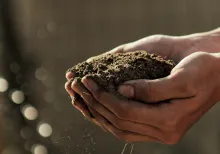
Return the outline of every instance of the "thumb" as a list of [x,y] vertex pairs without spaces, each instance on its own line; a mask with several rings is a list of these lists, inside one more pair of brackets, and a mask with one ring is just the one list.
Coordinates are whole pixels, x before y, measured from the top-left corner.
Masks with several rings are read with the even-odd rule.
[[119,86],[118,91],[120,94],[128,98],[131,98],[148,103],[153,102],[157,102],[171,99],[180,98],[191,97],[187,90],[185,88],[184,82],[171,76],[169,76],[164,78],[153,80],[144,80],[146,79],[134,80],[128,81],[123,84]]

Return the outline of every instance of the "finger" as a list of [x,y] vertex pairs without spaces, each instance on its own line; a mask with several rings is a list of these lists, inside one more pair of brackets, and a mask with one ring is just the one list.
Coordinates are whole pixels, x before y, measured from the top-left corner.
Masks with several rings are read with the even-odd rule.
[[[95,114],[99,116],[105,117],[109,121],[116,127],[119,129],[124,130],[128,130],[132,132],[136,132],[145,135],[150,134],[158,138],[162,136],[162,134],[159,129],[152,126],[138,123],[134,122],[127,121],[120,119],[105,107],[101,104],[96,101],[90,93],[84,86],[81,86],[75,82],[74,82],[72,86],[75,91],[79,94],[80,94],[83,99],[84,99],[88,106],[92,106],[91,107],[88,107],[93,115],[93,112],[97,112]],[[96,111],[92,109],[95,108],[96,110]],[[94,108],[91,108],[92,107]]]
[[[73,90],[75,94],[76,91],[75,98],[78,97],[81,99],[81,103],[82,101],[84,105],[89,111],[88,107],[84,101],[84,99],[82,93],[85,93],[86,92],[86,88],[84,86],[81,82],[80,79],[76,78],[71,82],[70,88],[71,86],[72,92]],[[92,117],[92,114],[91,115]]]
[[[80,95],[82,99],[86,102],[93,100],[94,100],[92,95],[89,94],[89,92],[80,81],[76,79],[76,80],[73,81],[71,86],[73,89],[74,90]],[[94,120],[98,117],[96,116],[100,117],[98,116],[103,116],[101,115],[94,110],[93,108],[89,107],[87,107],[89,111],[90,111],[92,116],[94,116],[95,113],[96,117],[94,117]],[[101,127],[103,127],[101,128],[105,131],[108,131],[100,124],[97,125]],[[86,104],[85,106],[87,106]]]
[[68,93],[71,97],[75,97],[76,95],[74,91],[71,87],[71,86],[73,79],[68,81],[65,83],[65,88]]
[[105,132],[108,132],[108,130],[100,123],[95,119],[105,118],[103,116],[94,110],[92,108],[88,107],[90,111],[94,117],[94,119],[92,120],[96,121],[96,124],[102,128]]
[[125,46],[129,45],[127,44],[123,44],[125,45],[121,45],[119,46],[114,48],[108,52],[106,53],[109,54],[119,53],[126,52],[124,50]]
[[121,53],[126,52],[131,52],[139,50],[145,50],[145,49],[142,44],[141,47],[138,42],[138,41],[135,42],[127,43],[119,46],[113,49],[108,52],[104,53],[107,54]]
[[109,53],[129,52],[140,50],[144,50],[150,53],[154,53],[158,55],[160,55],[164,57],[171,58],[172,54],[170,54],[170,52],[173,46],[173,42],[176,40],[172,38],[174,37],[169,36],[159,35],[151,35],[153,36],[146,37],[141,39],[134,42],[128,43],[115,48],[108,52]]
[[118,92],[124,96],[130,98],[131,98],[149,103],[153,102],[157,102],[167,100],[179,98],[183,98],[190,97],[194,96],[194,93],[190,90],[187,82],[185,77],[184,76],[178,75],[170,75],[170,76],[159,79],[153,80],[144,80],[144,79],[128,81],[123,84],[118,88]]
[[103,124],[107,129],[109,131],[117,138],[120,140],[123,140],[127,142],[156,142],[161,143],[161,141],[156,138],[150,136],[138,134],[139,133],[135,133],[127,131],[120,130],[115,127],[108,121],[104,119],[97,119],[98,122]]
[[132,133],[137,133],[143,135],[147,135],[154,136],[156,138],[160,139],[164,136],[160,129],[159,129],[156,127],[150,125],[134,122],[129,121],[120,119],[111,112],[107,111],[106,113],[104,110],[100,111],[99,109],[98,113],[99,112],[115,127],[120,130],[134,132]]
[[69,94],[70,94],[73,99],[72,102],[74,103],[72,103],[74,107],[80,111],[84,116],[85,117],[90,121],[97,125],[98,126],[103,127],[101,128],[105,131],[107,131],[106,129],[93,118],[92,119],[93,115],[91,114],[95,112],[90,108],[90,110],[83,102],[83,100],[80,100],[76,101],[75,97],[75,93],[71,87],[71,84],[73,80],[72,78],[74,78],[75,74],[74,72],[67,72],[66,75],[67,80],[70,80],[66,82],[65,87],[65,88]]
[[[71,87],[80,95],[87,104],[89,104],[88,102],[94,101],[94,99],[92,95],[90,95],[90,93],[79,80],[74,80],[72,83]],[[89,110],[94,117],[94,119],[96,122],[96,124],[102,128],[106,133],[107,131],[107,129],[99,123],[96,120],[98,118],[104,118],[104,117],[93,109],[94,108],[88,107]]]
[[93,121],[93,119],[92,119],[90,111],[89,111],[87,106],[81,101],[83,100],[77,99],[73,99],[72,102],[73,106],[83,114],[89,121]]
[[98,126],[103,128],[103,130],[108,131],[99,123],[98,122],[93,116],[94,111],[89,109],[85,103],[83,103],[83,100],[77,99],[76,100],[72,100],[72,102],[73,106],[83,114],[86,119],[92,122]]
[[124,48],[129,44],[124,44],[126,45],[121,45],[111,50],[100,55],[91,57],[92,58],[87,59],[87,62],[91,62],[92,61],[98,57],[100,57],[102,55],[103,56],[107,54],[112,54],[126,52],[130,51],[126,49],[128,48]]
[[144,50],[150,53],[154,53],[162,56],[169,57],[171,56],[169,55],[168,55],[167,51],[170,51],[172,47],[172,43],[175,41],[170,36],[158,35],[153,35],[141,39],[129,44],[124,48],[125,52],[126,50],[133,51],[140,50]]
[[[126,52],[130,52],[140,50],[144,50],[150,53],[154,53],[158,55],[160,55],[164,57],[171,58],[172,60],[172,54],[168,53],[168,51],[171,51],[173,46],[173,43],[175,40],[173,37],[161,35],[154,35],[152,36],[146,37],[142,39],[138,40],[134,42],[124,44],[117,47],[103,54],[103,55],[108,54],[121,53]],[[88,59],[87,62],[89,62],[99,56],[95,56]]]
[[66,79],[69,80],[73,78],[74,78],[75,74],[75,72],[70,71],[66,73]]
[[[166,106],[161,105],[161,106],[154,105],[150,105],[130,100],[124,99],[119,98],[113,94],[107,92],[100,89],[100,88],[90,77],[86,77],[81,80],[86,87],[92,94],[95,99],[106,108],[109,110],[120,119],[136,122],[151,125],[157,127],[161,126],[161,124],[167,116],[171,116],[168,114],[170,113]],[[97,111],[102,112],[103,115],[105,111],[98,104],[92,101],[87,104]]]
[[95,110],[93,111],[96,111],[102,115],[105,115],[105,112],[112,112],[110,111],[104,106],[98,102],[97,101],[92,95],[81,82],[79,82],[76,80],[73,81],[71,86],[73,90],[77,92],[83,99],[88,106],[90,108]]

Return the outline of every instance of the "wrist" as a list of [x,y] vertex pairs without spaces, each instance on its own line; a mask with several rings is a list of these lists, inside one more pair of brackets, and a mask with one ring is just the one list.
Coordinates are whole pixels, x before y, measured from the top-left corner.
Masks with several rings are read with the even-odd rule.
[[174,37],[176,43],[175,47],[175,51],[178,51],[178,55],[180,55],[180,58],[183,58],[193,53],[200,51],[205,51],[208,53],[219,53],[220,51],[220,28],[217,29],[209,32],[191,34],[191,35],[180,36],[178,37]]
[[192,52],[193,53],[199,51],[205,51],[211,53],[219,53],[220,51],[220,28],[219,28],[212,31],[200,33],[197,33],[185,36],[182,36],[182,39],[188,41],[189,47],[188,52]]

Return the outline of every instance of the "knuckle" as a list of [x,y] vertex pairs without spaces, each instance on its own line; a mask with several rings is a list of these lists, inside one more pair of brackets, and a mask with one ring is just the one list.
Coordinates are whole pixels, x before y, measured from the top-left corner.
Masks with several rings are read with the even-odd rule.
[[117,52],[125,52],[126,44],[123,44],[117,47],[117,50],[118,48]]
[[156,35],[149,36],[152,37],[154,40],[159,41],[160,41],[164,39],[166,37],[164,35],[158,34],[154,34]]
[[124,49],[126,45],[127,44],[123,44],[121,45],[116,47],[109,52],[107,53],[121,53],[125,51]]
[[165,47],[165,44],[167,46],[166,42],[170,40],[171,37],[166,35],[158,34],[154,35],[153,35],[149,37],[149,38],[153,40],[155,45],[159,43],[161,45],[164,47]]

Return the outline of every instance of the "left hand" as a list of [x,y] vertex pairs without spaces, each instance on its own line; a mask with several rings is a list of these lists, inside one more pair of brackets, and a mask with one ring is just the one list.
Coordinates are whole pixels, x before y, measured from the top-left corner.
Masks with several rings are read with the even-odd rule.
[[164,78],[153,80],[141,80],[129,81],[120,87],[119,88],[119,92],[123,95],[130,98],[147,102],[147,104],[144,104],[137,101],[125,100],[120,99],[114,95],[105,91],[98,86],[93,80],[88,77],[83,77],[82,82],[90,92],[86,93],[79,89],[73,86],[73,90],[79,93],[89,107],[95,111],[93,114],[98,123],[99,123],[118,138],[130,142],[146,141],[155,142],[159,142],[167,144],[174,144],[178,142],[189,128],[196,122],[219,100],[220,86],[219,60],[213,54],[202,52],[198,52],[190,55],[185,58],[174,68],[169,76]]

